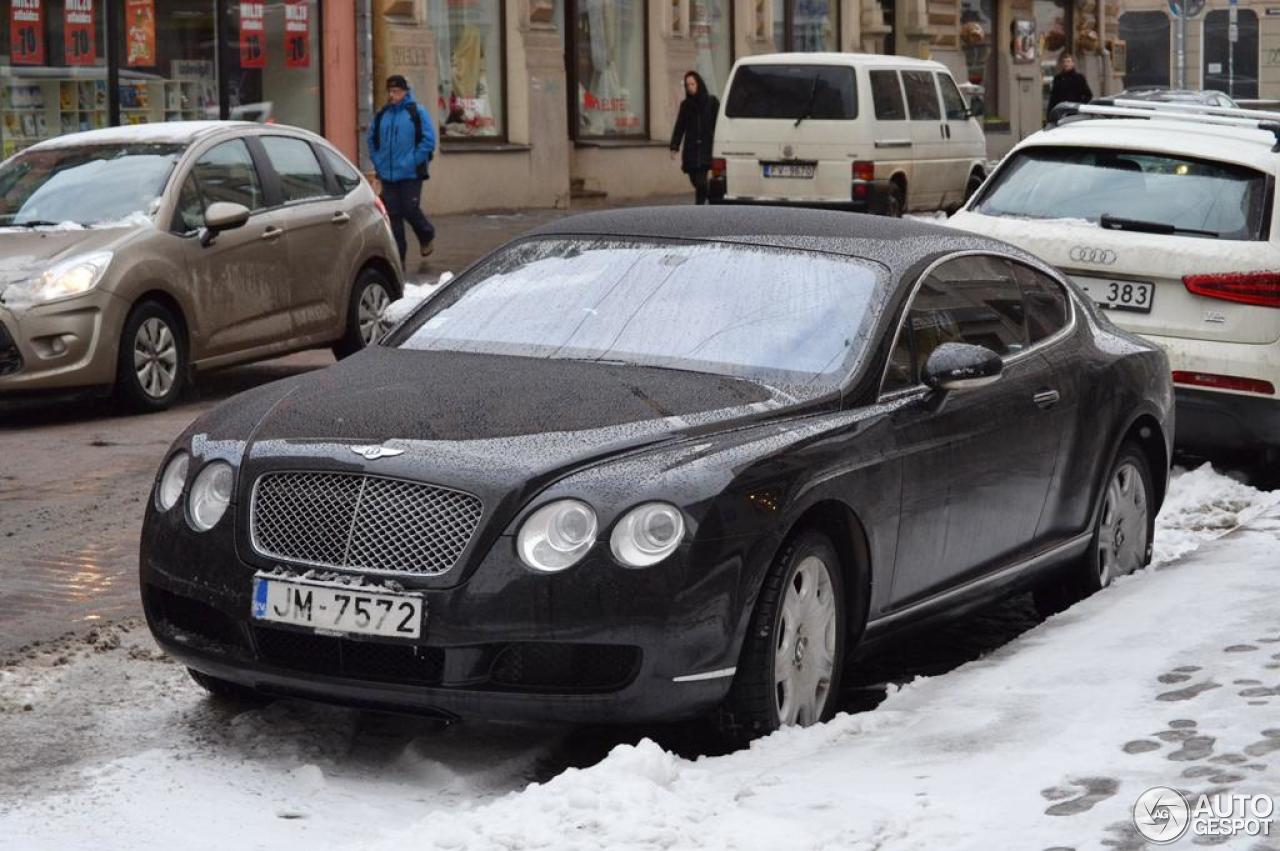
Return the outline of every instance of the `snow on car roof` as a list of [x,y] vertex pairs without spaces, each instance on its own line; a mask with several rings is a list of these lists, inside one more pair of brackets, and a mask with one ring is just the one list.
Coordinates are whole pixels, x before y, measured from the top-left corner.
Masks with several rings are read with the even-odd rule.
[[200,137],[217,131],[243,127],[259,126],[253,122],[208,120],[210,121],[180,121],[112,127],[68,134],[32,146],[29,150],[44,150],[68,146],[102,144],[137,143],[163,143],[186,144]]
[[1131,149],[1234,163],[1273,173],[1280,161],[1271,149],[1276,142],[1276,136],[1271,132],[1248,127],[1225,126],[1184,120],[1139,119],[1091,119],[1073,121],[1035,133],[1018,145],[1015,150],[1033,146],[1071,146]]
[[763,54],[740,58],[737,64],[785,64],[792,63],[809,65],[822,64],[849,66],[880,65],[892,65],[896,67],[909,66],[941,70],[946,68],[941,62],[904,56],[873,54],[829,52],[792,52],[788,53]]

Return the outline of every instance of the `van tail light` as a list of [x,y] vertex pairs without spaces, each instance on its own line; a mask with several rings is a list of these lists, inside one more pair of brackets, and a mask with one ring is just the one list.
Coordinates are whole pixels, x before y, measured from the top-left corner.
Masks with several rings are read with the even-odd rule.
[[1172,379],[1175,384],[1214,388],[1215,389],[1255,393],[1269,395],[1275,395],[1275,386],[1270,382],[1265,380],[1233,376],[1187,371],[1173,371]]
[[713,177],[720,178],[724,177],[726,173],[727,167],[726,159],[722,158],[713,158],[711,164],[711,172]]
[[854,161],[851,166],[852,176],[853,180],[870,181],[874,180],[875,163],[871,161]]
[[375,196],[375,204],[378,210],[385,220],[386,219],[389,223],[389,214],[385,205],[381,198],[379,196]]
[[1206,297],[1259,306],[1280,308],[1280,272],[1250,272],[1240,273],[1189,275],[1183,277],[1183,283],[1189,292]]

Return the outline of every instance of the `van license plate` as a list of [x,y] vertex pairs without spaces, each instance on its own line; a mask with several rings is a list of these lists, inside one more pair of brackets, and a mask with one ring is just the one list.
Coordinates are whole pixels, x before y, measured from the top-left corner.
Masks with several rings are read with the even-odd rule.
[[788,178],[811,179],[815,176],[815,163],[765,163],[763,167],[763,175],[767,178]]
[[1097,306],[1104,309],[1147,313],[1151,312],[1154,293],[1154,286],[1153,282],[1139,281],[1115,280],[1075,276],[1074,280]]

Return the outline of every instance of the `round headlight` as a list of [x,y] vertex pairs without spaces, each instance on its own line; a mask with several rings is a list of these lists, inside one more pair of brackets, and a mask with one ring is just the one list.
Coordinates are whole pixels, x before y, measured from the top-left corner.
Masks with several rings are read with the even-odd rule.
[[628,567],[645,567],[655,564],[669,556],[678,546],[684,534],[684,521],[682,513],[675,506],[665,503],[645,503],[633,509],[624,516],[615,527],[611,539],[611,550],[619,562]]
[[189,467],[190,456],[185,452],[179,452],[172,457],[163,470],[156,492],[156,507],[162,511],[167,511],[176,505],[180,498],[187,475]]
[[544,506],[536,511],[524,522],[517,536],[517,547],[521,560],[529,567],[540,571],[551,572],[566,569],[578,561],[594,544],[597,527],[597,517],[590,505],[577,500],[561,500]]
[[223,462],[212,462],[203,468],[196,477],[188,498],[188,519],[191,526],[198,531],[207,531],[217,524],[227,509],[231,498],[234,475],[231,466]]

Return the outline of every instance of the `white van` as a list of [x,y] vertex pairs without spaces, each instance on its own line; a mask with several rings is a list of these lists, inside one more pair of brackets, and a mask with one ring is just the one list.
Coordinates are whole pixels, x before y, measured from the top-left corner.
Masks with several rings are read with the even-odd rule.
[[939,62],[885,55],[842,53],[787,53],[746,57],[734,64],[715,130],[710,190],[712,203],[790,204],[839,208],[897,216],[903,212],[958,208],[984,180],[985,138],[947,68]]

